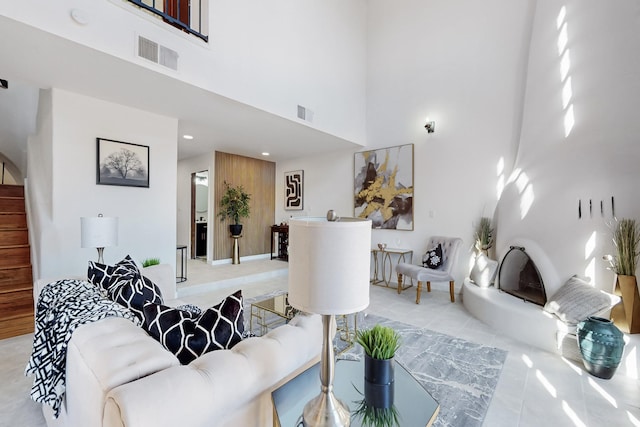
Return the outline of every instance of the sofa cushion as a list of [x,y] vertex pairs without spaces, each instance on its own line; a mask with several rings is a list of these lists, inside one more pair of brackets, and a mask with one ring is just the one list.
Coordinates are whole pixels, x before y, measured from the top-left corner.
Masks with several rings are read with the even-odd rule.
[[439,244],[435,247],[427,250],[423,257],[423,266],[432,269],[436,269],[442,265],[443,263],[442,245]]
[[498,261],[488,258],[483,252],[476,257],[474,265],[470,273],[470,280],[479,287],[488,287],[494,282],[498,266]]
[[576,276],[572,276],[547,302],[544,307],[544,311],[555,315],[565,323],[576,324],[590,316],[594,315],[609,309],[619,301],[619,298],[615,296],[594,288],[585,281]]
[[168,350],[175,354],[182,364],[188,364],[207,352],[220,349],[229,349],[242,340],[244,329],[243,300],[241,291],[237,291],[218,304],[203,311],[200,315],[194,316],[192,312],[178,309],[151,302],[144,303],[144,329]]

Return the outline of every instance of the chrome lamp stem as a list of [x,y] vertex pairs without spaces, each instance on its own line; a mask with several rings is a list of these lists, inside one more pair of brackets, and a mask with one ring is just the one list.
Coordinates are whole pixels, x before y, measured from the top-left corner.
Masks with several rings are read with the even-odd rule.
[[303,425],[306,427],[348,427],[350,424],[350,412],[347,405],[334,396],[333,391],[333,382],[335,367],[334,350],[333,346],[331,329],[334,324],[334,315],[322,315],[323,327],[323,343],[321,356],[320,369],[321,390],[320,394],[306,404],[303,413]]
[[99,247],[97,248],[98,254],[98,260],[97,262],[101,264],[104,264],[103,251],[104,253],[104,247]]

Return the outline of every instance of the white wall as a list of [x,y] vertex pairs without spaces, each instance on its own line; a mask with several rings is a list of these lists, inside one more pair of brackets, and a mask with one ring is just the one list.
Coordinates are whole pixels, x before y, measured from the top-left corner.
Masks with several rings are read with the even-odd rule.
[[[123,1],[64,0],[53,2],[44,2],[36,0],[0,3],[0,14],[96,49],[155,70],[200,87],[289,119],[297,121],[297,104],[303,105],[314,111],[314,119],[310,126],[354,142],[363,142],[365,133],[365,42],[366,2],[362,0],[331,0],[308,2],[292,0],[273,0],[266,2],[227,0],[210,0],[209,16],[211,30],[209,44],[176,29]],[[139,34],[179,52],[179,72],[173,71],[136,57],[136,38]],[[79,9],[84,15],[88,23],[82,26],[70,18],[71,9]]]
[[[378,230],[373,233],[373,243],[386,242],[389,246],[413,249],[416,257],[425,252],[427,238],[432,235],[459,236],[464,242],[456,274],[459,284],[466,273],[475,226],[481,216],[491,216],[497,201],[498,164],[502,159],[508,163],[513,157],[514,140],[519,131],[525,60],[529,36],[530,2],[496,0],[479,3],[470,0],[451,2],[408,0],[392,3],[381,0],[369,1],[368,97],[367,134],[369,147],[382,147],[410,143],[414,143],[414,232]],[[428,135],[424,127],[426,117],[436,122],[435,133]]]
[[[640,129],[637,113],[640,102],[640,88],[637,77],[640,72],[640,58],[631,52],[640,51],[640,35],[638,31],[639,3],[632,0],[616,0],[609,2],[590,0],[572,0],[561,2],[550,0],[538,0],[531,43],[522,133],[516,167],[521,177],[507,187],[497,209],[498,249],[503,254],[516,236],[536,241],[548,256],[562,282],[574,274],[591,275],[597,288],[611,290],[613,275],[605,267],[602,256],[612,251],[610,228],[606,225],[612,221],[611,196],[615,197],[615,216],[640,219],[640,200],[637,195],[638,169],[640,150],[637,140]],[[569,51],[570,67],[562,74],[558,43],[562,31],[558,27],[558,18],[564,5],[566,14],[560,21],[566,24],[566,47]],[[567,136],[564,123],[568,108],[573,109],[575,123]],[[569,86],[572,94],[563,101],[563,90]],[[582,200],[582,219],[578,219],[578,200]],[[589,215],[589,200],[593,201],[593,216]],[[604,216],[599,210],[603,200]]]
[[[459,236],[465,241],[456,277],[459,285],[467,271],[467,262],[475,225],[481,216],[492,216],[497,200],[497,165],[501,158],[512,162],[516,138],[519,132],[525,61],[529,38],[531,2],[497,0],[479,3],[472,1],[445,2],[416,0],[396,2],[373,0],[368,2],[367,111],[367,147],[375,148],[414,143],[414,229],[409,231],[373,230],[372,246],[381,241],[391,246],[413,249],[416,263],[425,250],[428,237],[435,234]],[[277,164],[277,220],[288,215],[282,208],[283,171],[303,169],[305,173],[305,210],[307,214],[324,216],[328,208],[353,215],[353,151]],[[436,132],[428,135],[424,127],[426,115],[436,121]]]
[[[353,151],[342,151],[324,155],[284,162],[277,162],[276,167],[276,206],[275,219],[276,223],[287,222],[291,217],[306,216],[316,216],[325,217],[328,210],[333,209],[342,217],[354,216],[353,203]],[[284,210],[284,172],[295,170],[304,170],[303,211]]]
[[[10,161],[9,167],[15,181],[21,184],[24,177],[27,173],[26,141],[28,136],[35,133],[36,115],[38,107],[39,90],[14,80],[11,80],[9,89],[2,89],[2,102],[0,102],[0,117],[2,117],[2,125],[0,131],[0,161],[3,155]],[[5,175],[5,184],[7,179]]]
[[36,121],[37,125],[36,133],[29,137],[27,150],[28,164],[36,166],[29,169],[27,184],[25,186],[25,193],[31,254],[32,270],[34,280],[42,277],[42,260],[50,254],[42,248],[42,244],[51,240],[49,236],[50,230],[54,229],[52,222],[53,201],[52,156],[53,120],[52,90],[39,90],[39,96],[38,109]]
[[[87,261],[97,259],[96,249],[80,248],[80,217],[102,215],[119,217],[119,246],[105,249],[105,263],[115,263],[128,254],[138,261],[151,257],[157,257],[175,269],[176,245],[176,211],[177,119],[165,117],[83,96],[53,88],[45,100],[37,126],[43,129],[38,138],[31,143],[29,186],[41,206],[43,201],[40,197],[44,194],[50,194],[51,209],[46,209],[48,202],[46,197],[39,224],[31,232],[40,251],[38,277],[48,278],[72,275],[86,275]],[[150,188],[96,185],[96,137],[100,137],[150,146]],[[34,173],[40,167],[44,168],[42,174]],[[42,163],[31,162],[39,158]]]

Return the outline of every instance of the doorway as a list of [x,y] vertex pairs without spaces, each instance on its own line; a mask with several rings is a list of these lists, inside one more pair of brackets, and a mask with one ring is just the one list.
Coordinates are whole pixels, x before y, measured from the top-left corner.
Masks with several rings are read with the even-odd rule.
[[208,233],[209,211],[209,175],[208,171],[201,171],[192,174],[191,187],[191,231],[191,259],[201,259],[206,261],[208,253]]

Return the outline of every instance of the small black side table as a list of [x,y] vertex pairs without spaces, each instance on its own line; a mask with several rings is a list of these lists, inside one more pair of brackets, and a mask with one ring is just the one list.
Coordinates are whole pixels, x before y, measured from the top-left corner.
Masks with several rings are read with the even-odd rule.
[[176,277],[176,282],[179,283],[183,282],[187,280],[187,245],[177,245],[177,249],[180,253],[180,275]]

